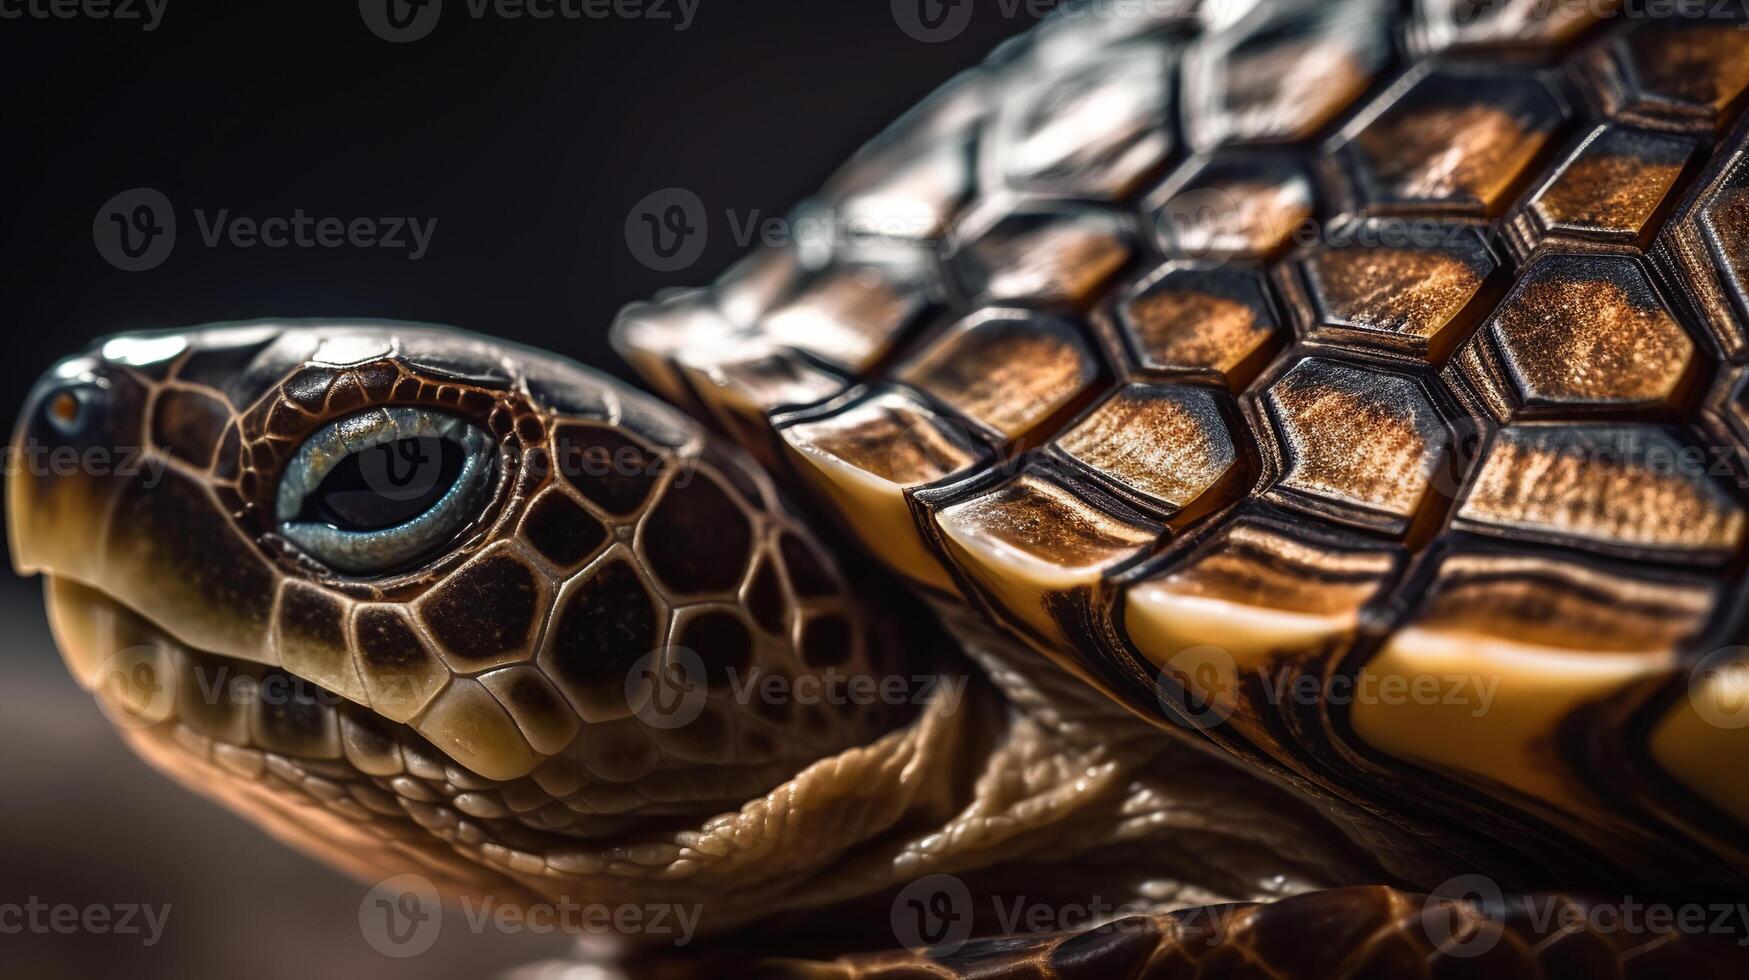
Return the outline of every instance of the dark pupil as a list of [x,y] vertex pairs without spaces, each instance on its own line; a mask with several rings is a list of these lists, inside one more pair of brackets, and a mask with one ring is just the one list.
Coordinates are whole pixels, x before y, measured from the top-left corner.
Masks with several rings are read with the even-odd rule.
[[462,446],[445,439],[421,438],[381,444],[347,456],[326,477],[306,501],[302,519],[320,521],[345,530],[373,530],[401,525],[427,511],[454,484],[466,459]]

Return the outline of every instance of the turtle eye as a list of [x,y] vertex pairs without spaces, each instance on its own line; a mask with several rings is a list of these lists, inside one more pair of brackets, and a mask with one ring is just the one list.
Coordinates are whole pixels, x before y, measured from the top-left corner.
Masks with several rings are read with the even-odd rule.
[[281,477],[276,500],[276,518],[281,534],[312,557],[341,572],[364,575],[385,574],[408,566],[448,543],[478,516],[482,502],[487,498],[493,471],[491,441],[484,431],[454,416],[412,407],[392,407],[364,412],[337,420],[307,438]]

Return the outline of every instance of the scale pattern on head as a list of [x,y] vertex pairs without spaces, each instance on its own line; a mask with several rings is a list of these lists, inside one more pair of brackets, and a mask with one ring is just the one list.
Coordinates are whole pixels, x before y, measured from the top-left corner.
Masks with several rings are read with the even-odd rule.
[[[867,670],[880,651],[833,561],[742,453],[716,444],[676,412],[560,358],[435,328],[376,323],[263,323],[114,338],[60,365],[33,393],[15,442],[18,453],[103,450],[125,465],[79,468],[15,467],[9,490],[14,557],[21,569],[45,571],[56,636],[75,673],[154,760],[246,809],[308,811],[308,801],[357,823],[425,830],[490,867],[540,876],[592,873],[634,842],[622,835],[659,821],[715,816],[771,789],[817,758],[870,739],[902,720],[896,709],[734,698],[733,683]],[[491,481],[439,547],[397,567],[340,573],[290,540],[275,499],[291,461],[329,424],[349,419],[347,454],[363,450],[356,434],[390,407],[459,420],[485,433]],[[303,816],[295,837],[351,866],[370,848],[331,845]],[[584,842],[612,835],[616,843],[593,853]]]
[[1749,801],[1733,762],[1749,757],[1735,691],[1741,665],[1749,360],[1749,122],[1749,34],[1738,16],[1688,22],[1603,16],[1591,5],[1259,1],[1221,4],[1075,4],[939,92],[858,155],[794,220],[798,240],[757,253],[709,288],[628,309],[616,330],[619,347],[662,393],[736,437],[829,505],[850,535],[927,595],[970,607],[1142,714],[1188,728],[1319,796],[1507,845],[1569,882],[1603,869],[1643,882],[1743,882]]

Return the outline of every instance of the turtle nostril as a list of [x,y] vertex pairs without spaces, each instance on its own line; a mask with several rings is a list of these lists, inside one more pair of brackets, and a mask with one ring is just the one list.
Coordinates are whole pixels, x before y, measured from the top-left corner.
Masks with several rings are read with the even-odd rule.
[[79,382],[64,386],[50,392],[42,403],[42,416],[52,429],[64,437],[75,437],[87,432],[96,417],[101,413],[103,391],[98,385],[86,382]]

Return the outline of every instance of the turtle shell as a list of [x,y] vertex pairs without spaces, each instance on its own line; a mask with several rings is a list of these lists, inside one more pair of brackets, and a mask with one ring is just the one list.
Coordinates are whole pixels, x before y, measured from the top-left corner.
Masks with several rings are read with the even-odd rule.
[[1453,820],[1539,855],[1564,854],[1646,881],[1741,883],[1749,872],[1749,790],[1731,761],[1749,759],[1743,612],[1749,377],[1749,124],[1738,121],[1749,85],[1749,32],[1735,19],[1598,18],[1582,4],[1317,1],[1300,3],[1074,5],[947,86],[857,155],[795,219],[796,240],[753,255],[710,288],[627,309],[615,331],[620,348],[658,390],[729,432],[813,495],[867,551],[927,596],[969,606],[1147,717],[1188,729],[1303,786],[1397,812]]

